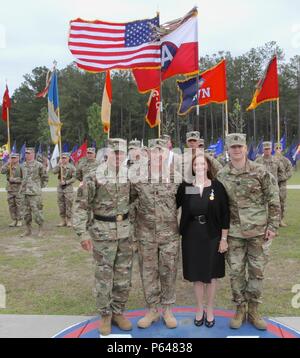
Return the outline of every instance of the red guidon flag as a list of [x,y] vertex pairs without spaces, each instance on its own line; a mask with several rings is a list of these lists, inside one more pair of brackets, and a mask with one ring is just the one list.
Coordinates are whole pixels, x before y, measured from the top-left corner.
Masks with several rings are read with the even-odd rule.
[[153,128],[160,124],[160,92],[159,88],[152,90],[149,99],[147,106],[148,104],[148,111],[146,117],[145,116],[146,121],[150,127],[151,128]]
[[72,152],[71,158],[76,165],[80,159],[84,157],[86,157],[87,149],[87,142],[85,141],[73,154]]
[[6,89],[4,93],[2,105],[2,120],[6,122],[8,117],[7,114],[7,110],[10,109],[11,105],[9,94],[9,91],[7,86],[6,84]]
[[277,100],[279,97],[279,84],[278,79],[277,58],[276,54],[269,63],[262,77],[257,84],[256,89],[254,96],[250,105],[246,111],[253,110],[258,107],[261,103]]
[[[146,92],[152,89],[159,87],[160,83],[160,79],[163,81],[173,76],[181,74],[188,75],[197,74],[199,69],[198,60],[198,38],[197,11],[193,9],[188,15],[180,20],[177,25],[168,26],[167,35],[161,36],[161,70],[149,69],[134,69],[133,72],[139,92]],[[165,27],[162,24],[162,29]]]
[[107,71],[106,76],[105,86],[104,88],[102,100],[101,115],[102,122],[103,128],[104,133],[109,133],[110,127],[111,108],[112,98],[112,88],[111,84],[110,71]]

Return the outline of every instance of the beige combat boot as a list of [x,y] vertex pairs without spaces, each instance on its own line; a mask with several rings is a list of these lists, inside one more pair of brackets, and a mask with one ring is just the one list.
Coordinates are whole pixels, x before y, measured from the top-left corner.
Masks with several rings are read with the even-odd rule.
[[170,306],[166,306],[163,310],[163,319],[167,327],[168,328],[173,329],[177,327],[177,321],[173,314],[173,313]]
[[59,227],[63,227],[67,226],[66,219],[65,218],[61,218],[61,222],[56,226]]
[[31,225],[26,225],[26,230],[22,235],[21,233],[21,237],[28,237],[32,235],[32,230]]
[[113,313],[112,318],[112,324],[113,324],[117,326],[122,330],[127,331],[132,330],[132,323],[122,314],[117,314]]
[[230,321],[230,328],[235,329],[239,329],[243,323],[244,322],[246,321],[246,306],[244,305],[239,305],[238,307],[237,305],[236,311],[234,316]]
[[15,221],[11,222],[9,225],[9,227],[15,227],[17,223],[16,219]]
[[16,227],[22,227],[23,226],[22,221],[23,220],[17,220]]
[[248,305],[248,322],[249,322],[255,326],[258,330],[266,330],[267,328],[267,324],[258,312],[258,303],[256,302],[249,302]]
[[288,227],[288,225],[282,220],[281,219],[280,226],[281,227]]
[[44,233],[43,229],[43,225],[41,225],[43,224],[39,225],[38,230],[37,237],[43,237]]
[[110,334],[111,332],[111,327],[112,315],[110,314],[108,315],[102,315],[101,319],[100,320],[99,327],[99,331],[101,335],[106,336]]
[[137,323],[137,326],[140,328],[147,328],[151,326],[151,324],[159,320],[160,318],[160,314],[156,308],[150,308],[150,310],[146,313],[144,317],[140,319]]
[[68,227],[72,227],[73,225],[72,224],[72,220],[69,218],[67,218],[66,221],[66,226]]

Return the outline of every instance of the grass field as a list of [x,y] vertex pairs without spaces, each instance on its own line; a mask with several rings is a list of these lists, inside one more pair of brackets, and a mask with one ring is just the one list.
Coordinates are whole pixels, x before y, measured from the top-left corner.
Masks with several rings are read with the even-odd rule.
[[[21,314],[55,314],[78,315],[95,315],[95,303],[93,295],[94,277],[93,261],[91,255],[81,250],[72,229],[55,227],[59,220],[55,193],[44,193],[45,231],[45,236],[40,239],[34,236],[30,238],[19,238],[23,228],[8,228],[9,219],[5,193],[0,193],[1,204],[0,209],[0,284],[5,286],[7,293],[7,309],[0,309],[0,314],[16,313]],[[266,271],[265,279],[264,302],[262,310],[266,315],[275,316],[300,316],[300,309],[296,309],[291,306],[291,301],[293,296],[292,287],[296,284],[300,284],[300,227],[299,223],[300,211],[299,207],[300,197],[300,190],[289,190],[288,195],[288,205],[287,220],[289,227],[281,230],[272,247],[271,259]],[[128,304],[129,309],[140,308],[144,307],[144,302],[136,256],[133,271],[132,288]],[[180,265],[177,282],[177,305],[194,305],[192,285],[183,280]],[[232,308],[229,280],[227,277],[220,280],[216,306],[228,309]]]

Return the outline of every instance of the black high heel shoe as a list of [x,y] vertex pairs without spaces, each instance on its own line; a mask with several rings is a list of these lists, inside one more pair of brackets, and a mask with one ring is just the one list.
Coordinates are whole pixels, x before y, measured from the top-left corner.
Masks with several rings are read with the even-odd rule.
[[206,317],[205,319],[205,326],[209,328],[212,328],[215,324],[215,319],[211,320],[213,321],[208,321]]
[[194,322],[195,326],[199,327],[203,325],[204,324],[205,316],[205,311],[203,311],[203,314],[201,319],[199,320],[195,319],[197,318],[195,316]]

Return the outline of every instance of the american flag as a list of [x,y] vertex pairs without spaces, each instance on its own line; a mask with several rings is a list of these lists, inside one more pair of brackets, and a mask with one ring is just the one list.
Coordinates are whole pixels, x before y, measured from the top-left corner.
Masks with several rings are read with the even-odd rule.
[[142,20],[126,23],[111,23],[100,21],[95,21],[91,22],[80,19],[70,21],[70,28],[68,44],[71,52],[75,57],[77,66],[85,70],[95,72],[106,71],[112,69],[153,68],[159,68],[161,63],[160,42],[153,40],[152,27],[159,26],[159,16],[151,19]]

